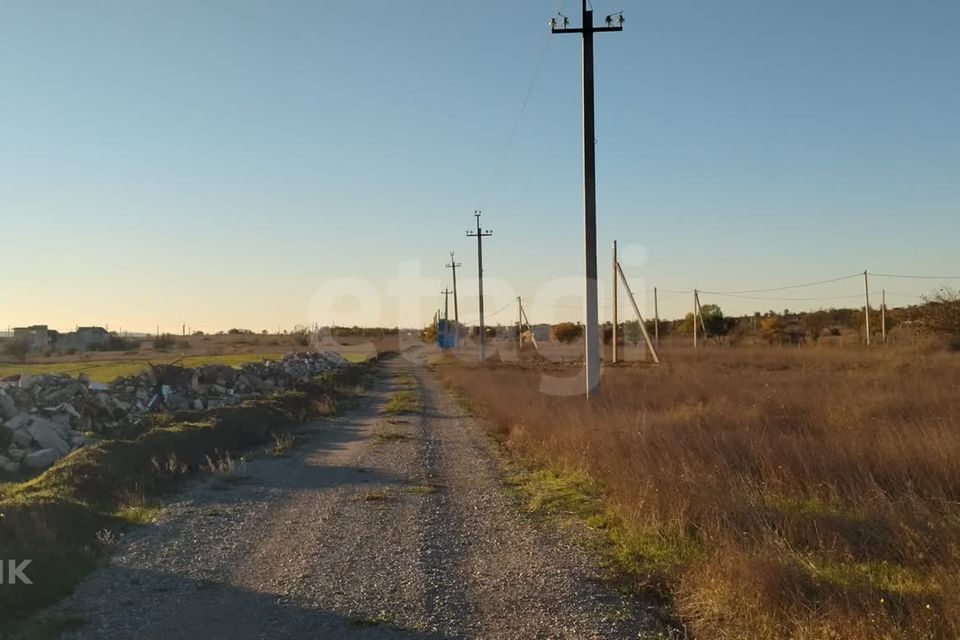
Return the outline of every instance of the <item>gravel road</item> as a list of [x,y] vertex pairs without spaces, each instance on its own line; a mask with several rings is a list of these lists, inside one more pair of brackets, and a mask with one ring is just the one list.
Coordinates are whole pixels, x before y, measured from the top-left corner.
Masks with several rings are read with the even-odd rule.
[[[65,638],[654,638],[655,623],[639,606],[604,583],[593,561],[568,534],[525,516],[504,492],[500,472],[479,421],[460,407],[422,364],[399,358],[384,363],[384,375],[361,407],[342,417],[307,424],[299,431],[303,442],[287,457],[257,456],[233,477],[202,479],[165,504],[156,523],[129,532],[119,543],[109,563],[85,580],[76,592],[44,615],[79,616],[88,623]],[[417,415],[393,416],[380,413],[403,373],[415,377],[424,408]]]

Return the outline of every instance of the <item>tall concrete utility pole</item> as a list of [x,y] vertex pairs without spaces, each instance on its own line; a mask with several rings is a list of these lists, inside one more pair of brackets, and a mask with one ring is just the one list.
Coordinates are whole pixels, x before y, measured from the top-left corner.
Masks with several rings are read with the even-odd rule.
[[618,320],[618,280],[617,242],[615,239],[612,246],[613,262],[612,300],[612,338],[611,343],[612,347],[611,356],[611,364],[617,364],[618,360],[617,344],[618,332],[617,328]]
[[479,359],[482,363],[485,358],[485,338],[484,315],[483,276],[482,251],[482,239],[493,235],[492,230],[482,230],[480,224],[481,211],[475,211],[476,223],[476,232],[467,231],[467,237],[477,237],[478,259],[479,304]]
[[457,343],[459,343],[459,320],[458,303],[457,290],[456,269],[462,266],[461,264],[454,261],[454,252],[450,251],[451,262],[445,266],[452,269],[453,290],[454,304],[454,319],[457,330]]
[[[585,296],[585,357],[586,391],[588,396],[598,395],[600,390],[600,352],[598,320],[596,210],[594,89],[594,64],[593,45],[594,33],[603,32],[622,31],[623,18],[622,13],[608,15],[605,20],[606,27],[595,27],[593,23],[593,11],[588,9],[588,0],[582,0],[582,17],[581,28],[569,28],[569,19],[561,14],[562,24],[559,28],[556,19],[550,19],[551,32],[557,34],[569,34],[576,33],[582,35],[582,71],[584,183]],[[617,23],[614,27],[614,15]]]

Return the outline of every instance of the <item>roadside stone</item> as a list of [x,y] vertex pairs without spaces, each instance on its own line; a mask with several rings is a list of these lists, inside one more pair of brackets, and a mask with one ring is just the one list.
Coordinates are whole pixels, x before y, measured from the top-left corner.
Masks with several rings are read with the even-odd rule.
[[0,389],[0,418],[6,419],[14,417],[18,412],[15,402],[4,390]]
[[29,468],[38,469],[44,469],[49,467],[62,457],[57,451],[51,448],[37,450],[27,454],[23,460],[23,465]]
[[20,413],[4,423],[6,427],[13,431],[17,431],[21,429],[31,421],[32,417],[29,413]]
[[27,428],[27,430],[35,442],[45,449],[52,449],[59,453],[61,457],[67,454],[71,449],[70,445],[65,441],[61,434],[62,432],[54,422],[47,420],[40,419],[32,422]]

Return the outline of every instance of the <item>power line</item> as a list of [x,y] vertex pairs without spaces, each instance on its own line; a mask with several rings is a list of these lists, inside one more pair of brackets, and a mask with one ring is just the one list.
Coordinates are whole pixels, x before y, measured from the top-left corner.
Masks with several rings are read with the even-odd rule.
[[[858,298],[862,296],[860,294],[837,296],[811,297],[783,297],[755,296],[715,292],[701,291],[703,293],[708,293],[716,296],[755,300],[786,301],[816,301],[839,300]],[[873,294],[878,294],[880,291],[872,291]]]
[[874,273],[870,272],[869,275],[875,277],[897,278],[904,279],[920,279],[943,280],[960,280],[960,276],[940,276],[918,275],[896,274],[890,274]]
[[784,286],[759,289],[718,291],[698,290],[702,293],[717,294],[741,294],[758,293],[796,289],[826,284],[862,277],[864,272],[860,272],[855,274],[839,277],[823,280]]

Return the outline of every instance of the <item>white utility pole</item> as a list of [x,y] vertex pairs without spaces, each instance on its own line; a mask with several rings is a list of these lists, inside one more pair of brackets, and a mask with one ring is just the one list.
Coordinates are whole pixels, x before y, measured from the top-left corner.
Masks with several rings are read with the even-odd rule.
[[693,316],[692,320],[693,326],[693,344],[694,348],[698,347],[697,324],[697,311],[698,307],[697,298],[697,291],[698,290],[694,289],[693,294]]

